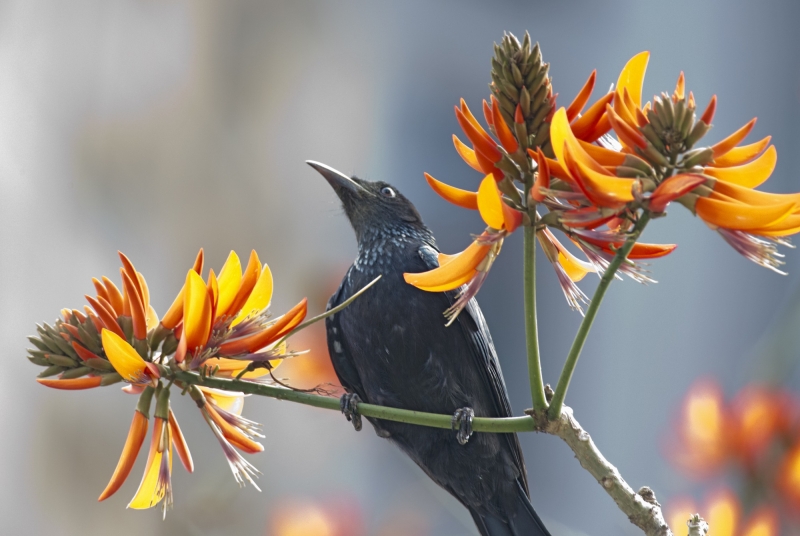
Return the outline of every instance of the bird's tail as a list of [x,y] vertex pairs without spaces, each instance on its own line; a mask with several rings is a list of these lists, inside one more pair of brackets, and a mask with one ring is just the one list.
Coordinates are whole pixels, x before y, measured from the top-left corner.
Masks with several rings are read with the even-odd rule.
[[477,526],[481,536],[551,536],[531,504],[525,492],[520,485],[516,500],[504,516],[486,515],[470,509],[473,518]]

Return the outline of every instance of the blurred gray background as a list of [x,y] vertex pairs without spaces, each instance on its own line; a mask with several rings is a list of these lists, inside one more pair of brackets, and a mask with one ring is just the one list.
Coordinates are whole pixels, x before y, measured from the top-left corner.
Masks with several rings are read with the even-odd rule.
[[[104,504],[95,502],[116,465],[136,400],[113,387],[77,393],[48,390],[33,381],[39,370],[25,360],[26,337],[39,321],[52,321],[62,307],[82,307],[94,275],[118,279],[116,249],[126,252],[147,278],[157,311],[166,311],[199,247],[204,246],[210,266],[218,270],[231,248],[245,256],[254,247],[277,278],[273,310],[279,313],[307,294],[316,314],[356,253],[353,236],[328,185],[302,162],[313,158],[362,177],[390,181],[414,201],[446,252],[460,251],[482,226],[477,215],[448,205],[426,188],[422,171],[460,187],[477,187],[479,177],[456,156],[449,136],[458,130],[452,108],[461,96],[475,109],[487,95],[492,44],[507,30],[520,35],[527,29],[541,44],[561,104],[566,106],[594,67],[598,69],[598,96],[612,83],[628,58],[644,49],[652,52],[643,95],[672,89],[681,69],[701,108],[715,92],[720,103],[710,141],[719,140],[754,116],[760,117],[751,140],[771,134],[781,157],[767,191],[797,191],[800,141],[799,5],[795,2],[533,2],[203,1],[139,0],[50,2],[0,1],[0,351],[5,363],[0,379],[0,525],[4,534],[277,534],[287,511],[346,518],[344,535],[476,535],[466,511],[368,427],[357,435],[339,414],[267,399],[248,399],[245,415],[266,425],[265,453],[250,458],[262,471],[262,493],[236,487],[216,442],[189,399],[174,402],[197,466],[193,476],[174,466],[175,508],[162,523],[160,512],[124,510],[141,478],[143,454],[123,488]],[[664,461],[662,445],[682,395],[697,376],[713,375],[731,392],[761,373],[759,342],[793,300],[800,264],[796,250],[787,252],[790,275],[784,278],[747,262],[680,206],[646,232],[647,241],[678,242],[677,252],[651,265],[657,285],[614,283],[579,364],[567,402],[604,452],[634,488],[650,484],[662,500],[693,488]],[[558,438],[527,434],[523,438],[534,504],[555,534],[638,534]],[[516,412],[530,406],[523,343],[520,236],[510,239],[479,298],[497,345]],[[550,267],[542,263],[539,284],[544,374],[554,384],[580,317],[567,308]],[[298,342],[313,348],[305,381],[328,376],[319,331]],[[790,360],[797,356],[793,345],[781,347]],[[582,286],[589,293],[596,282],[588,278]],[[796,385],[796,374],[781,374]]]

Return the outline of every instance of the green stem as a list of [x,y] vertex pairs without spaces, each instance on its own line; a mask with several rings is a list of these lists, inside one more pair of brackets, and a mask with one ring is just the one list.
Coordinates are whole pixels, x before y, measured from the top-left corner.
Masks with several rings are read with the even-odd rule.
[[532,224],[524,227],[524,302],[526,342],[529,380],[534,410],[545,410],[548,406],[544,391],[539,348],[536,306],[536,268],[535,264],[536,248],[536,241],[535,228]]
[[[170,371],[170,378],[186,385],[198,385],[230,391],[270,397],[330,410],[341,411],[339,399],[247,381],[212,377],[203,377],[195,372],[177,371]],[[358,403],[358,411],[362,416],[445,429],[452,429],[452,415],[444,415],[387,407],[364,403]],[[474,417],[472,429],[476,432],[485,432],[504,433],[534,431],[535,425],[533,418],[526,416],[520,417],[496,418]]]
[[643,212],[626,241],[618,251],[606,270],[587,309],[586,313],[573,342],[563,368],[552,400],[548,412],[549,419],[554,420],[559,418],[569,385],[581,352],[605,294],[618,269],[627,257],[650,218],[649,212]]

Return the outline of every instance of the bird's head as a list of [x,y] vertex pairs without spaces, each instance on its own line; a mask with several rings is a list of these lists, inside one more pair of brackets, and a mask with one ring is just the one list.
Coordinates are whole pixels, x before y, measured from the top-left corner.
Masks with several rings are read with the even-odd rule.
[[429,233],[414,205],[395,188],[387,183],[379,181],[375,182],[363,180],[356,177],[350,177],[326,165],[312,161],[306,161],[309,165],[319,172],[329,183],[339,198],[359,241],[376,231],[391,229],[406,229]]

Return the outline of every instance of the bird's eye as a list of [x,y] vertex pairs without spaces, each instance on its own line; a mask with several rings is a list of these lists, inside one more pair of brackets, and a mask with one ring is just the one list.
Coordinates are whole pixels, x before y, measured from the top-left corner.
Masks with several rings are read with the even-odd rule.
[[388,187],[383,187],[381,190],[381,194],[387,197],[394,198],[396,195],[395,191],[390,187],[386,186]]

